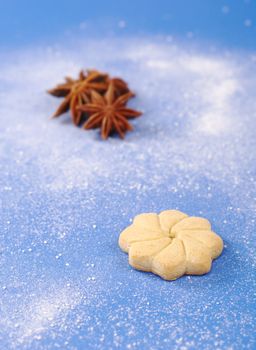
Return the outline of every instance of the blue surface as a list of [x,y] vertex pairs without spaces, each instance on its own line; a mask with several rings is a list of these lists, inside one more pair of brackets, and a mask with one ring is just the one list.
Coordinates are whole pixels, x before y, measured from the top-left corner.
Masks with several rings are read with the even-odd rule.
[[[255,138],[256,90],[254,1],[196,1],[185,1],[131,2],[71,2],[53,2],[11,1],[0,4],[0,37],[2,44],[0,71],[0,172],[0,280],[0,349],[178,349],[182,350],[213,349],[255,350],[255,228],[256,143]],[[213,263],[212,271],[203,277],[187,276],[172,282],[164,281],[154,275],[133,270],[128,264],[127,255],[121,252],[117,244],[119,234],[137,213],[156,211],[177,208],[190,214],[204,216],[212,222],[214,230],[224,238],[225,246],[222,256]],[[61,80],[67,72],[74,76],[85,63],[87,67],[95,67],[125,78],[138,95],[130,104],[144,111],[144,116],[133,122],[135,129],[123,142],[115,137],[103,143],[95,130],[86,132],[72,126],[68,114],[57,120],[47,120],[60,101],[45,94],[45,90]],[[98,38],[103,27],[104,41]],[[101,24],[95,33],[95,21]],[[245,20],[251,20],[251,25],[245,26]]]

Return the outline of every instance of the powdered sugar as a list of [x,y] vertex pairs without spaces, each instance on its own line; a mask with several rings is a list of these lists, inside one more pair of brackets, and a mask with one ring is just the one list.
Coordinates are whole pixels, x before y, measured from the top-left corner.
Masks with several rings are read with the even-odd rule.
[[[1,306],[6,310],[2,319],[1,336],[7,348],[81,348],[94,349],[107,348],[164,349],[171,344],[174,349],[220,348],[253,349],[253,312],[251,295],[254,287],[252,266],[255,262],[255,241],[253,235],[255,228],[255,125],[256,105],[254,93],[256,82],[254,54],[224,53],[221,49],[213,54],[179,43],[173,44],[158,38],[127,38],[123,40],[113,39],[91,40],[50,48],[32,48],[22,52],[8,53],[0,66],[1,85],[0,96],[1,124],[0,163],[1,170],[0,187],[2,204],[1,211],[1,265],[3,290]],[[121,230],[129,224],[129,219],[140,212],[157,211],[176,207],[190,214],[209,217],[216,231],[224,238],[226,247],[223,256],[214,263],[213,272],[201,278],[187,277],[169,284],[149,275],[134,271],[127,266],[126,257],[120,252],[116,241]],[[125,78],[138,95],[130,104],[145,114],[133,122],[134,130],[122,141],[114,137],[103,143],[95,129],[89,132],[73,127],[68,114],[55,120],[48,120],[60,101],[47,95],[44,91],[60,81],[66,73],[74,77],[82,67],[97,68]]]

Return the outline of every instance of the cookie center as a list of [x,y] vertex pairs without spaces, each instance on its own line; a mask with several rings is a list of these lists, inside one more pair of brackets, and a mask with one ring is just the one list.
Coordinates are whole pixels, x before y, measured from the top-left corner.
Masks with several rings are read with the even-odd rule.
[[170,229],[168,236],[169,235],[170,238],[174,238],[175,237],[175,233],[172,233]]

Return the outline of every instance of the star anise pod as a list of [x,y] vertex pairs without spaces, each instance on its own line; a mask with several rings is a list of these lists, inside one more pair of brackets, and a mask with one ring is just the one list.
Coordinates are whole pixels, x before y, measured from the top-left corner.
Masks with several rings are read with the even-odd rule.
[[64,101],[60,105],[54,114],[52,118],[57,117],[66,112],[70,109],[73,123],[77,125],[81,122],[82,112],[77,109],[77,107],[89,102],[90,100],[90,94],[92,90],[100,92],[106,91],[108,84],[106,83],[107,75],[99,72],[95,70],[89,70],[87,76],[84,76],[84,73],[80,73],[79,79],[75,81],[69,78],[68,79],[67,83],[59,85],[54,89],[49,91],[51,92],[49,93],[60,96],[65,96]]
[[[131,92],[132,96],[136,96],[135,95],[129,88],[128,85],[123,79],[116,77],[110,78],[108,74],[106,73],[100,73],[102,74],[102,78],[98,80],[101,81],[103,81],[107,83],[107,87],[104,92],[106,91],[110,83],[113,83],[114,90],[116,95],[119,96],[126,93]],[[96,72],[98,71],[92,70],[88,70],[87,69],[88,73]]]
[[128,92],[131,93],[131,97],[135,96],[135,94],[129,89],[128,85],[124,80],[120,78],[115,77],[113,78],[108,78],[106,83],[111,84],[112,82],[116,96],[119,96],[128,93]]
[[83,128],[88,129],[97,128],[101,128],[101,135],[103,139],[107,139],[110,133],[114,131],[118,133],[121,138],[124,138],[125,132],[133,129],[132,125],[128,121],[127,119],[138,117],[142,114],[141,112],[125,107],[126,103],[133,95],[133,93],[129,92],[120,96],[116,96],[115,91],[114,84],[115,83],[111,82],[104,96],[95,91],[91,91],[91,102],[77,108],[81,111],[89,114],[88,120],[84,123]]
[[90,95],[92,90],[96,91],[102,94],[106,91],[110,83],[113,83],[114,89],[116,96],[119,96],[125,93],[130,92],[129,88],[126,82],[119,78],[109,78],[108,74],[100,72],[96,70],[87,70],[87,75],[82,71],[80,71],[78,79],[73,79],[69,77],[65,77],[65,83],[57,85],[55,88],[48,90],[48,93],[56,97],[65,97],[63,102],[60,105],[52,117],[54,118],[59,116],[66,112],[70,109],[73,123],[76,125],[80,124],[82,117],[83,113],[77,107],[81,106],[90,102]]
[[71,90],[74,85],[81,82],[86,79],[86,75],[82,69],[79,73],[79,75],[78,79],[74,79],[70,77],[65,77],[65,83],[59,84],[58,84],[55,88],[47,90],[48,93],[56,97],[65,97],[69,94]]

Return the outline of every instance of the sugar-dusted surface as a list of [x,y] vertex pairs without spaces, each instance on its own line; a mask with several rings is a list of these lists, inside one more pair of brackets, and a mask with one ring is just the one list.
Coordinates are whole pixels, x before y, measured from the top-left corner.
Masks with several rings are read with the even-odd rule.
[[[72,48],[42,48],[6,54],[0,65],[0,110],[1,116],[0,171],[1,212],[0,219],[0,279],[0,340],[2,349],[203,349],[254,349],[256,345],[255,334],[255,244],[256,108],[255,91],[256,87],[255,56],[249,53],[235,54],[218,49],[214,52],[203,52],[181,43],[175,46],[156,38],[126,39],[119,41],[114,38],[104,42],[96,41],[74,44]],[[213,228],[225,240],[225,249],[222,256],[214,262],[211,273],[201,277],[185,277],[173,282],[166,282],[155,276],[132,270],[127,263],[127,255],[121,252],[117,244],[119,234],[137,212],[158,211],[175,207],[192,215],[206,216],[213,224]],[[95,131],[86,132],[71,126],[68,115],[52,122],[48,119],[60,101],[46,95],[45,90],[61,80],[64,72],[76,75],[81,66],[98,68],[125,77],[139,96],[130,104],[145,111],[145,115],[134,122],[135,129],[123,142],[114,137],[103,143]]]

